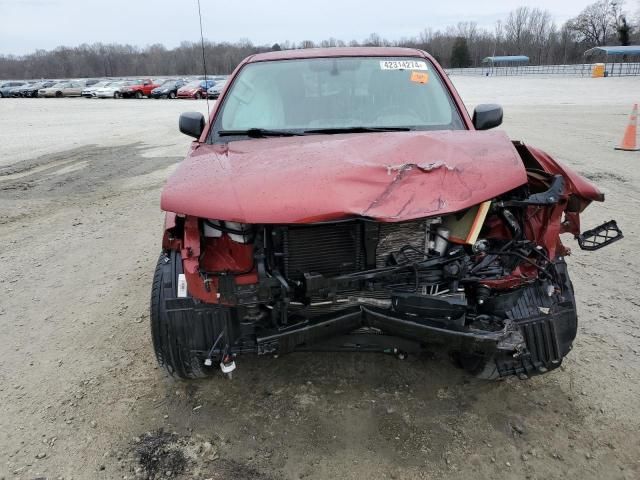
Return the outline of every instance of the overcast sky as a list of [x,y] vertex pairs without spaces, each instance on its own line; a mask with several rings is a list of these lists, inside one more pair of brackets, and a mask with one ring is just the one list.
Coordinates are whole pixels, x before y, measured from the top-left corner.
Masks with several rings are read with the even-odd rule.
[[[573,16],[594,0],[538,0],[529,3],[503,0],[454,0],[437,2],[424,0],[223,0],[201,0],[205,37],[213,41],[236,41],[244,37],[257,44],[269,44],[282,41],[320,40],[332,37],[346,40],[366,38],[373,31],[390,40],[414,36],[427,27],[443,28],[461,21],[474,21],[483,26],[492,27],[496,20],[506,17],[509,11],[521,5],[528,5],[550,10],[558,24]],[[0,0],[0,54],[26,54],[38,49],[50,49],[60,45],[74,46],[83,43],[126,43],[143,46],[153,43],[162,43],[171,48],[184,40],[194,41],[199,38],[197,0]]]

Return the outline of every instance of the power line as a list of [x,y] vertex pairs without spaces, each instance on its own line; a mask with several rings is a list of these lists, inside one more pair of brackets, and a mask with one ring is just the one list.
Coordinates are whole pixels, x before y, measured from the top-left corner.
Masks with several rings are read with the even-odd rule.
[[[202,21],[202,16],[201,11],[200,0],[197,0],[199,20],[201,37],[202,56],[203,62],[204,76],[205,86],[208,90],[207,74],[206,61],[204,41]],[[209,100],[207,91],[205,95],[207,107],[208,118],[210,114]]]

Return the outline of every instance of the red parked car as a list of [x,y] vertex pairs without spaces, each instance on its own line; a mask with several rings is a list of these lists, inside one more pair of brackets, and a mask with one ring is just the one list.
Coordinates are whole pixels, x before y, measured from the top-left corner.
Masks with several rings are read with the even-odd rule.
[[182,98],[201,99],[207,97],[207,90],[215,84],[215,80],[197,80],[188,83],[177,90],[177,98]]
[[527,377],[556,369],[571,349],[577,330],[576,302],[565,259],[570,252],[559,234],[573,233],[582,249],[595,250],[623,237],[614,220],[581,234],[580,213],[592,202],[602,202],[605,196],[589,181],[537,148],[510,140],[503,131],[488,131],[502,123],[502,109],[495,105],[479,105],[471,117],[442,68],[424,51],[400,48],[335,48],[271,52],[251,56],[238,66],[206,123],[200,112],[180,116],[180,131],[195,138],[187,156],[163,189],[161,205],[166,214],[162,251],[152,285],[151,326],[156,358],[171,374],[190,379],[221,371],[230,375],[241,354],[280,354],[299,351],[358,351],[395,353],[399,357],[432,344],[444,346],[460,366],[477,377],[490,379],[512,375]]
[[138,80],[136,84],[123,87],[121,90],[122,97],[127,98],[136,98],[140,99],[144,97],[150,97],[152,90],[160,86],[162,82],[157,82],[151,79],[141,79],[143,80]]

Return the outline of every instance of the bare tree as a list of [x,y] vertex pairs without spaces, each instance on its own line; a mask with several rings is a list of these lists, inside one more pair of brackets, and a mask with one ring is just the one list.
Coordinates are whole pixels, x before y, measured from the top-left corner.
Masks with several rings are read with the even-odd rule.
[[313,48],[315,47],[315,43],[311,40],[304,40],[299,44],[299,48],[304,49]]
[[492,56],[495,56],[499,54],[499,50],[503,41],[504,30],[503,21],[499,20],[495,22],[494,35],[494,47],[492,52]]
[[579,41],[589,45],[601,46],[606,44],[609,39],[616,33],[623,1],[601,0],[588,6],[576,17],[568,22],[568,28],[577,34]]
[[530,13],[530,7],[520,7],[509,13],[508,17],[505,23],[506,42],[518,52],[521,52],[524,46],[529,40],[528,29]]
[[363,45],[368,46],[377,46],[377,47],[386,45],[389,43],[388,42],[380,37],[380,35],[374,32],[369,35],[362,43]]
[[534,8],[530,12],[528,27],[530,35],[530,49],[534,51],[535,59],[536,63],[544,63],[544,54],[549,51],[549,44],[553,41],[553,37],[552,33],[555,32],[555,24],[553,23],[552,16],[549,11],[545,11]]

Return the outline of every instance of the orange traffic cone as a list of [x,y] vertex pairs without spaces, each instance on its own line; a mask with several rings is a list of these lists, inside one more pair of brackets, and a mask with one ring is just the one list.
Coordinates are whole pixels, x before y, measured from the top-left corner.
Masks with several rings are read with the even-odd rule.
[[616,150],[632,151],[636,151],[640,150],[637,143],[638,104],[635,104],[631,113],[629,120],[629,124],[626,129],[621,143],[619,146],[615,147]]

